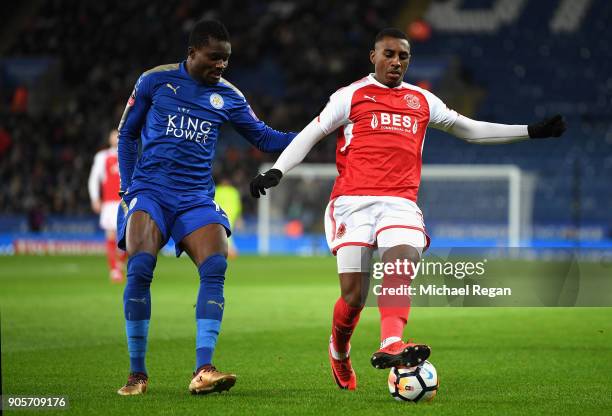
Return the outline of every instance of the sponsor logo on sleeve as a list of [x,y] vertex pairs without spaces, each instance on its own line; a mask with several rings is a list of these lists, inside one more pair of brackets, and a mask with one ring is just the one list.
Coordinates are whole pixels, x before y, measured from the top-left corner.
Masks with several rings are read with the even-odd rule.
[[127,107],[132,107],[135,103],[136,96],[135,98],[135,96],[136,90],[134,89],[129,98],[127,103]]

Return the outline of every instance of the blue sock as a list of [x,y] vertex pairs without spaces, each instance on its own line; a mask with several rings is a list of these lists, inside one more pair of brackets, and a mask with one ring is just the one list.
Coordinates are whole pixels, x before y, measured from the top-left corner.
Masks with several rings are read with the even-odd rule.
[[130,373],[141,372],[146,374],[145,359],[149,322],[151,314],[151,306],[150,285],[153,277],[153,273],[156,263],[156,257],[148,253],[141,252],[136,254],[129,258],[127,265],[127,283],[124,292],[124,314],[126,321],[126,330],[128,345],[128,349],[130,360]]
[[197,323],[196,336],[196,369],[212,362],[212,357],[216,344],[221,324],[224,307],[224,302],[223,291],[225,275],[227,264],[225,257],[220,254],[214,254],[201,263],[198,268],[200,279],[200,285],[196,307],[196,319]]

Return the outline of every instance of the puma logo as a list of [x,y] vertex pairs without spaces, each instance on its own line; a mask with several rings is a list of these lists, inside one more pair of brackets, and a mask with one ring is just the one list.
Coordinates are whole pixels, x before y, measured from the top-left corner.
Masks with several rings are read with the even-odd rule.
[[222,311],[224,307],[224,302],[221,302],[221,303],[211,300],[209,300],[208,299],[207,304],[212,304],[217,305]]
[[374,102],[376,102],[375,96],[372,96],[364,95],[364,98],[372,100]]
[[177,94],[177,90],[181,87],[180,86],[174,87],[169,83],[167,83],[166,86],[172,90],[175,94]]

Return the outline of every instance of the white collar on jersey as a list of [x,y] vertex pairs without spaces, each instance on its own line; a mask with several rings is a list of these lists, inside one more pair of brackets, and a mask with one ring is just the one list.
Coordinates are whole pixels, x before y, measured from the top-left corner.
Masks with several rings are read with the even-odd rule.
[[375,75],[374,73],[370,73],[368,76],[368,77],[372,83],[383,88],[386,88],[391,89],[405,87],[404,84],[405,84],[403,80],[402,83],[396,87],[390,87],[383,84],[376,80]]

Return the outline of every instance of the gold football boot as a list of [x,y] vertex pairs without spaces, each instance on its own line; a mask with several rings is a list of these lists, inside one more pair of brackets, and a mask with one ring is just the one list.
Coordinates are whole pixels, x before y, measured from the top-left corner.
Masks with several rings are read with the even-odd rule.
[[214,392],[221,392],[226,391],[233,387],[237,379],[235,374],[225,373],[218,371],[213,365],[206,365],[199,368],[194,374],[194,376],[189,386],[189,389],[192,394],[208,394]]
[[128,378],[127,383],[117,391],[118,394],[123,396],[132,395],[138,395],[145,394],[147,389],[148,377],[143,373],[131,373]]

